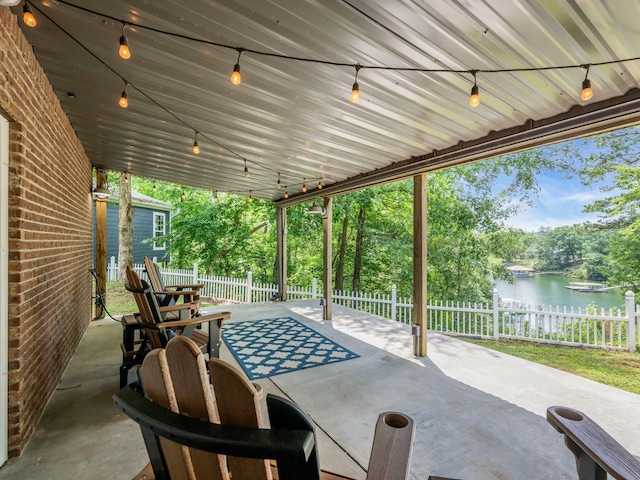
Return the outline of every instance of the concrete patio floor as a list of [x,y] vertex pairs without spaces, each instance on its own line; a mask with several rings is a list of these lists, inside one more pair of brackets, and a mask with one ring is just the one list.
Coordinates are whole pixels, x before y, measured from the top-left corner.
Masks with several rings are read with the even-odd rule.
[[[375,423],[380,412],[394,410],[410,415],[417,424],[410,478],[426,479],[429,474],[469,480],[500,479],[577,479],[573,457],[564,445],[563,438],[546,421],[546,407],[559,404],[580,410],[595,420],[636,456],[640,456],[640,396],[441,335],[429,332],[427,358],[413,357],[410,327],[336,305],[332,322],[322,323],[322,311],[317,300],[226,306],[211,310],[232,310],[232,321],[255,320],[290,315],[358,354],[360,358],[280,375],[258,381],[266,392],[280,393],[298,403],[317,423],[320,437],[320,456],[322,467],[364,480]],[[138,427],[115,408],[110,397],[118,390],[119,377],[121,326],[107,318],[91,324],[21,459],[12,459],[0,471],[0,479],[121,479],[130,478],[148,462]],[[228,350],[223,346],[221,358],[235,362]]]

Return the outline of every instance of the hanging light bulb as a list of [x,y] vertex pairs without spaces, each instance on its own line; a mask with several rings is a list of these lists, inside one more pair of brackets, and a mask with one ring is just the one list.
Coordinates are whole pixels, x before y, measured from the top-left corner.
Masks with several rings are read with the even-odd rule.
[[25,0],[25,2],[23,6],[23,22],[28,26],[32,28],[36,26],[38,24],[37,23],[36,19],[31,10],[29,5]]
[[244,49],[238,49],[238,58],[236,63],[234,66],[233,72],[230,78],[230,80],[232,84],[238,86],[241,82],[241,78],[240,65],[239,63],[241,54],[243,53]]
[[285,191],[284,198],[287,199],[289,198],[288,190],[286,186],[285,187]]
[[129,179],[127,174],[126,173],[124,177],[125,183],[126,184],[130,183],[129,182]]
[[249,197],[248,201],[249,199],[249,202],[252,202],[253,201],[252,192],[250,189],[249,193],[250,193]]
[[591,83],[589,79],[588,80],[589,67],[586,67],[586,72],[585,77],[582,83],[581,99],[582,101],[586,101],[590,100],[593,96],[593,91],[591,87]]
[[186,197],[185,192],[186,191],[182,190],[181,197],[180,196],[180,201],[182,202],[184,201]]
[[199,154],[200,152],[200,148],[198,144],[197,137],[198,133],[199,132],[195,131],[195,137],[194,139],[193,150],[192,150],[194,154]]
[[356,103],[359,101],[360,97],[359,85],[357,79],[359,71],[361,67],[360,63],[355,66],[356,71],[354,83],[352,87],[352,91],[350,95],[350,100],[352,103]]
[[306,193],[307,192],[306,183],[306,179],[303,179],[302,193]]
[[470,94],[469,104],[470,106],[475,108],[476,107],[480,104],[479,89],[477,85],[476,73],[478,73],[475,71],[470,72],[473,74],[474,80],[474,84],[471,90],[471,96]]
[[323,186],[321,182],[321,179],[318,183],[317,189],[320,190],[324,187]]
[[127,60],[130,58],[131,54],[126,36],[125,37],[124,31],[126,26],[127,25],[123,23],[122,32],[119,43],[120,43],[119,52],[119,56],[124,59]]
[[281,189],[282,187],[280,179],[280,173],[278,173],[278,178],[277,183],[276,185],[277,189]]
[[244,163],[244,176],[247,177],[249,176],[249,171],[247,167],[247,163],[245,158]]
[[123,108],[127,108],[128,106],[128,99],[127,90],[128,84],[125,80],[125,86],[120,98],[119,102],[119,106]]
[[154,182],[153,187],[153,194],[155,195],[157,191],[156,185]]
[[217,191],[214,190],[213,192],[213,196],[212,199],[214,203],[217,203],[219,200],[217,195]]

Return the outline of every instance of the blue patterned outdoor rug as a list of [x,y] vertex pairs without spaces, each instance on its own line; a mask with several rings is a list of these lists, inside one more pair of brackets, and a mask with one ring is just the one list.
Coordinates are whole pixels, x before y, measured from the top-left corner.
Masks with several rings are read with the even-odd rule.
[[280,374],[360,357],[312,329],[289,317],[282,317],[255,321],[231,322],[224,325],[222,332],[222,338],[247,375],[251,380]]

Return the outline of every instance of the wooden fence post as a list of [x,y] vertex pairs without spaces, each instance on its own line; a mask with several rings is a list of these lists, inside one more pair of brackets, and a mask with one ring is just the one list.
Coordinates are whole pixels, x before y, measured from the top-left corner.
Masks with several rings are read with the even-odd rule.
[[626,336],[628,349],[631,353],[636,351],[636,315],[635,294],[631,291],[627,291],[625,294],[625,305],[627,320],[627,332]]
[[493,336],[496,340],[499,336],[499,309],[498,311],[499,303],[499,298],[497,288],[493,288]]
[[317,298],[317,280],[318,279],[314,278],[312,280],[312,287],[311,298],[313,299]]
[[396,321],[397,313],[396,315],[397,305],[397,287],[394,283],[392,286],[391,299],[391,305],[392,309],[391,314],[393,322],[394,321]]
[[246,303],[252,303],[252,273],[250,270],[247,274],[246,293]]
[[194,285],[199,283],[198,280],[198,264],[195,262],[194,261],[193,268],[193,282],[192,282]]

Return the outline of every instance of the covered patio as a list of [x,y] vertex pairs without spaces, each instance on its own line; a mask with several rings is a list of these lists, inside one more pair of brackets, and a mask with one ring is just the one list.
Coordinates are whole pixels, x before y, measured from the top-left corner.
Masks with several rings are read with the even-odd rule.
[[[283,395],[295,401],[314,419],[320,434],[320,455],[322,468],[363,479],[378,413],[394,409],[412,416],[417,426],[411,470],[411,479],[425,479],[429,474],[476,480],[511,479],[576,479],[574,459],[559,434],[545,421],[546,408],[553,405],[571,406],[592,417],[634,454],[639,456],[640,396],[438,334],[429,334],[429,357],[417,359],[413,355],[409,326],[336,305],[333,322],[322,322],[322,309],[315,300],[229,306],[235,321],[291,316],[361,356],[356,359],[306,369],[258,380],[265,391]],[[0,479],[21,478],[37,479],[114,478],[131,478],[148,461],[138,426],[114,408],[111,398],[118,388],[120,325],[110,319],[92,322],[23,456],[0,470]],[[223,345],[222,358],[235,363],[228,349]]]

